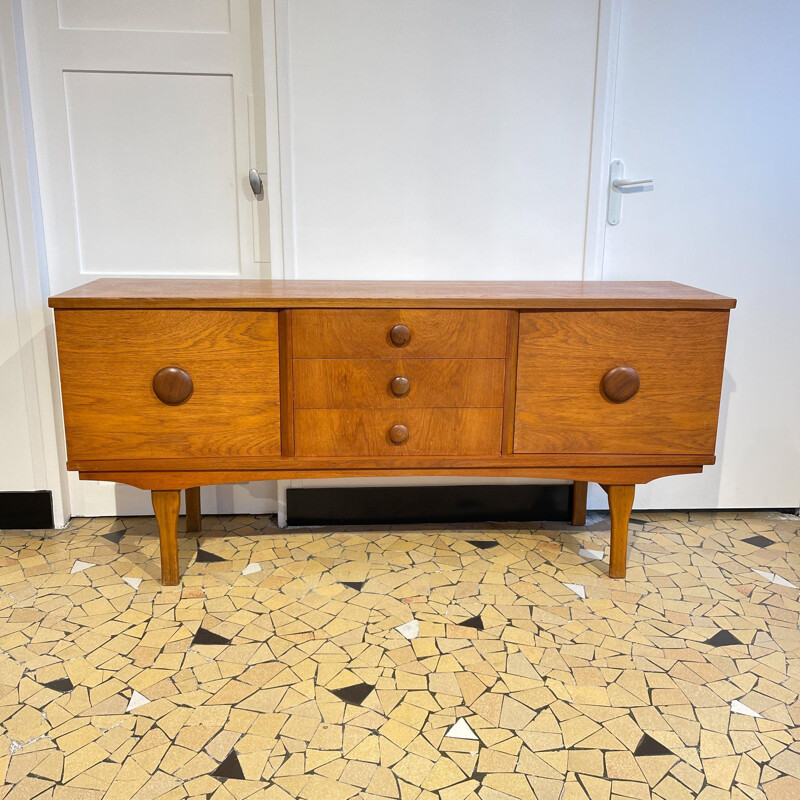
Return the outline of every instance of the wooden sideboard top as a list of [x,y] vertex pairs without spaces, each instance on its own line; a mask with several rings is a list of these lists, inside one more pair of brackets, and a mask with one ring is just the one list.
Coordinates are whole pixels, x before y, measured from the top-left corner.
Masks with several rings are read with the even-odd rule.
[[729,309],[735,307],[736,299],[673,282],[580,281],[336,281],[211,279],[106,279],[97,280],[50,298],[49,306],[57,309],[122,308],[245,308],[258,309],[304,307],[309,308],[387,307],[561,309]]

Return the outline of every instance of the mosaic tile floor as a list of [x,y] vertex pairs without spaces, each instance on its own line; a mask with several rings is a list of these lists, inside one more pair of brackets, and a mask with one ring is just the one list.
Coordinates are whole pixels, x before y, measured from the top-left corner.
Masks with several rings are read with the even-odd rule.
[[5,800],[293,799],[314,800],[464,800],[752,799],[800,799],[800,543],[798,518],[783,514],[636,514],[626,582],[607,579],[608,520],[596,514],[585,529],[557,526],[281,532],[270,517],[204,517],[205,532],[181,537],[182,587],[159,586],[155,522],[145,518],[74,520],[66,531],[0,532],[0,796]]

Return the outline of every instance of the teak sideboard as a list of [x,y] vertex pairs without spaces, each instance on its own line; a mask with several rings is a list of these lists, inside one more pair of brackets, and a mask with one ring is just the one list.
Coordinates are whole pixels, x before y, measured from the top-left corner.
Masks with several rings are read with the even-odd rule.
[[55,315],[69,469],[86,479],[120,482],[150,490],[159,527],[163,584],[179,583],[177,528],[181,490],[186,490],[188,530],[200,529],[199,486],[267,479],[364,476],[448,475],[523,476],[599,482],[608,493],[611,516],[610,577],[625,577],[628,523],[636,485],[664,476],[698,472],[713,462],[729,315],[734,299],[670,282],[402,282],[101,279],[49,299]]

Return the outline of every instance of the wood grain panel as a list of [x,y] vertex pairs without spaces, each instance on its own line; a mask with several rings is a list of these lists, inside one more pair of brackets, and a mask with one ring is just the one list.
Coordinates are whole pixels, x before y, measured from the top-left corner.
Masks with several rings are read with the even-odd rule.
[[[294,358],[503,358],[505,354],[506,315],[503,311],[435,309],[339,309],[327,310],[299,309],[292,312]],[[392,326],[407,325],[411,333],[409,343],[402,347],[394,346],[389,336]]]
[[513,452],[514,422],[515,418],[519,327],[519,312],[510,310],[507,314],[507,326],[504,389],[504,408],[503,419],[502,452],[506,454]]
[[55,308],[345,308],[450,308],[565,309],[619,308],[632,309],[661,308],[684,309],[733,308],[737,303],[734,299],[674,282],[636,281],[357,281],[244,280],[108,278],[96,280],[50,298],[49,305]]
[[292,355],[292,310],[278,311],[279,327],[280,389],[281,453],[285,456],[294,456],[294,371]]
[[299,471],[295,469],[279,468],[272,470],[227,470],[212,472],[187,471],[125,472],[81,472],[79,477],[83,479],[119,482],[145,489],[182,489],[196,484],[211,485],[266,480],[367,477],[446,476],[464,477],[469,476],[543,478],[604,483],[644,484],[661,477],[672,475],[698,473],[702,471],[702,467],[659,466],[625,467],[559,467],[530,469],[510,466],[494,469],[435,468],[410,470],[399,468],[372,468],[339,470],[332,467]]
[[[521,314],[514,450],[520,453],[652,453],[671,454],[710,453],[714,451],[728,321],[728,312],[650,311],[589,311],[577,313],[551,312],[530,312]],[[609,403],[599,388],[606,371],[618,366],[631,366],[640,374],[640,391],[626,403]]]
[[518,467],[526,469],[558,467],[638,467],[650,465],[667,466],[698,466],[715,464],[715,457],[710,454],[673,455],[643,454],[569,454],[553,453],[517,454],[510,455],[414,455],[335,457],[326,456],[302,457],[267,456],[263,457],[230,457],[175,459],[131,459],[109,458],[98,460],[72,460],[68,462],[68,469],[84,472],[125,472],[139,469],[145,471],[186,471],[257,470],[294,469],[300,471],[330,467],[337,470],[358,469],[382,469],[391,468],[414,469],[455,468],[472,470]]
[[[295,408],[395,408],[500,407],[503,403],[504,359],[372,359],[354,360],[332,359],[295,359],[293,363],[295,390]],[[390,388],[390,382],[399,375],[409,380],[409,392],[401,397],[395,397]]]
[[[403,411],[379,409],[295,409],[295,444],[297,456],[387,456],[447,454],[454,455],[480,454],[499,455],[502,414],[502,408],[472,409],[408,409]],[[408,440],[398,446],[389,440],[389,430],[397,424],[407,426],[409,433]]]
[[[175,458],[280,455],[278,335],[276,312],[163,310],[143,311],[94,311],[57,311],[56,322],[68,454],[70,459],[123,458]],[[182,368],[191,376],[195,390],[186,404],[168,407],[155,396],[151,379],[160,368],[172,365]]]

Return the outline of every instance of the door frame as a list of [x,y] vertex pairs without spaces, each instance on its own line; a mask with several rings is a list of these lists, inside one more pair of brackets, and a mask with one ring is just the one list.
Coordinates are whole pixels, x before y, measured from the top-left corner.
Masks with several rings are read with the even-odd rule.
[[598,36],[595,72],[595,87],[589,175],[583,273],[583,280],[602,280],[605,246],[608,181],[610,167],[621,16],[623,0],[599,0],[598,19]]
[[52,494],[54,525],[64,527],[70,519],[70,504],[67,486],[66,453],[60,402],[53,321],[46,303],[50,289],[39,208],[39,191],[27,81],[20,0],[0,0],[0,118],[6,121],[0,128],[0,155],[17,327],[21,344],[21,358],[35,485],[32,489],[49,489]]

